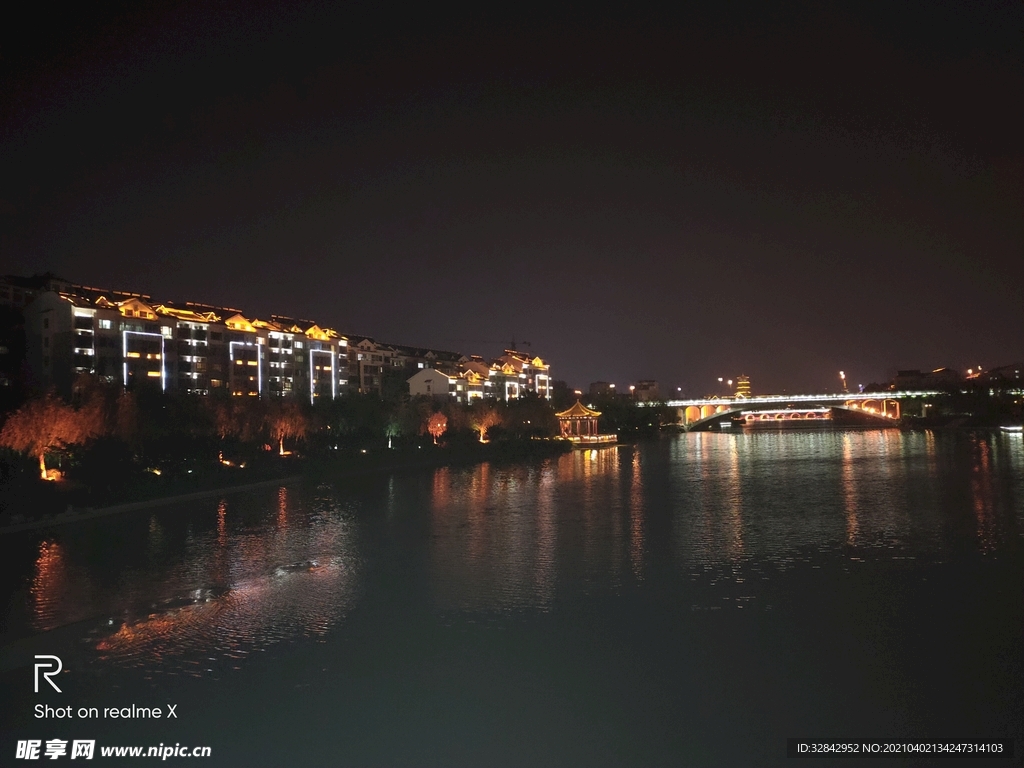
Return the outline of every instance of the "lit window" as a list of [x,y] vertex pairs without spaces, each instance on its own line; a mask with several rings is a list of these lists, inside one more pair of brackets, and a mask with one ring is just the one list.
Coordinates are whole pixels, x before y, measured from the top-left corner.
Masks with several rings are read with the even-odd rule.
[[303,348],[303,342],[299,341],[296,341],[294,345],[295,349],[299,349]]
[[112,328],[112,321],[108,319],[99,319],[99,328],[101,329],[108,330]]

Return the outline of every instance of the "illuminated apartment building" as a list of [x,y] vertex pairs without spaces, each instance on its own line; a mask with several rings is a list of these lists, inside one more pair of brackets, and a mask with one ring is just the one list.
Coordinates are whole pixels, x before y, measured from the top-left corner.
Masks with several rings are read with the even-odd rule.
[[551,396],[550,366],[537,357],[532,358],[512,350],[506,350],[503,356],[489,364],[480,356],[462,357],[458,363],[459,372],[451,372],[427,367],[408,378],[409,391],[411,395],[447,396],[461,403],[467,403],[477,398],[491,398],[506,401],[518,398],[531,391],[549,400]]
[[391,371],[399,368],[396,351],[388,345],[379,343],[372,338],[364,336],[352,336],[348,360],[348,376],[353,390],[362,393],[381,393],[383,378]]
[[472,383],[470,390],[471,396],[475,397],[478,391],[480,397],[497,399],[498,395],[494,387],[494,379],[496,370],[479,355],[471,355],[467,361],[462,363],[460,367]]
[[463,405],[484,397],[487,378],[471,370],[452,375],[438,369],[424,367],[408,379],[409,395],[414,396],[428,396],[438,398],[451,399]]
[[461,371],[462,364],[470,360],[461,353],[395,344],[386,344],[365,336],[353,336],[349,357],[349,375],[353,388],[363,393],[381,393],[388,375],[395,377],[400,381],[404,381],[421,369],[435,369],[456,377]]
[[158,315],[174,320],[176,324],[174,336],[174,357],[170,359],[171,369],[168,375],[174,380],[174,387],[180,391],[197,394],[209,394],[212,390],[225,387],[226,367],[223,361],[225,329],[215,308],[188,303],[181,307],[169,303],[158,305],[155,309]]
[[551,399],[551,387],[550,366],[538,357],[514,350],[505,350],[504,354],[491,364],[493,392],[498,399],[509,400],[519,397],[529,391],[534,392],[542,398]]
[[397,367],[402,367],[407,375],[411,375],[422,369],[429,368],[438,370],[456,377],[462,370],[462,366],[471,359],[461,354],[461,353],[402,345],[389,345],[395,352],[394,362]]
[[40,294],[25,310],[27,357],[33,383],[44,388],[53,387],[62,392],[70,392],[74,378],[80,374],[91,374],[109,382],[119,382],[126,386],[143,381],[165,390],[172,384],[169,380],[168,358],[174,330],[173,321],[158,315],[146,301],[146,296],[110,292],[111,300],[102,294],[94,296],[47,291]]
[[145,382],[164,391],[180,391],[204,395],[220,389],[241,397],[308,397],[312,403],[319,397],[335,397],[347,390],[347,339],[314,323],[273,316],[271,322],[246,318],[240,311],[197,304],[152,303],[149,296],[74,286],[72,292],[47,291],[39,294],[25,309],[27,356],[33,385],[69,393],[76,375],[89,374],[130,388]]
[[272,377],[279,378],[280,394],[285,395],[290,391],[300,392],[312,402],[321,397],[333,398],[348,388],[348,339],[331,329],[322,328],[314,322],[273,315],[269,333],[272,353],[276,352],[277,368],[272,370]]
[[[301,397],[313,402],[352,391],[371,393],[402,391],[409,379],[426,370],[446,376],[448,393],[463,403],[477,398],[514,399],[530,391],[550,400],[551,392],[550,366],[540,358],[510,349],[493,362],[448,351],[381,343],[367,336],[347,337],[312,321],[274,315],[267,321],[249,317],[240,310],[197,303],[154,302],[149,295],[75,285],[51,275],[29,278],[4,278],[3,296],[17,312],[24,301],[26,357],[31,385],[70,394],[75,377],[85,373],[128,388],[146,385],[169,391],[206,395],[221,391],[240,397]],[[414,394],[426,393],[426,387],[414,382]]]

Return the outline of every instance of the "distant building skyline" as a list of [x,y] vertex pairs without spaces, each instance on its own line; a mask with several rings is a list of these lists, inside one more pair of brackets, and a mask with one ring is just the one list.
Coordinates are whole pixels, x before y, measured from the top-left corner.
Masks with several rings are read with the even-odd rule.
[[454,382],[450,393],[464,403],[471,395],[509,400],[530,391],[551,399],[550,365],[540,358],[511,349],[488,364],[483,358],[454,352],[379,342],[368,336],[350,338],[314,321],[272,314],[269,321],[249,316],[234,308],[192,302],[154,301],[151,295],[117,289],[102,289],[76,284],[53,275],[27,277],[7,276],[0,285],[0,301],[24,313],[28,385],[70,394],[75,377],[85,373],[128,388],[144,381],[163,390],[207,395],[220,389],[235,396],[332,398],[349,391],[384,394],[389,376],[401,388],[419,371],[439,368],[439,375]]

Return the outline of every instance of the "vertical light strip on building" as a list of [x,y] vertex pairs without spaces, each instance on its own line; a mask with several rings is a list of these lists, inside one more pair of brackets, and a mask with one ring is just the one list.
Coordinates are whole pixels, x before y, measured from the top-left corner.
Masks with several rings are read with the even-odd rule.
[[127,340],[129,335],[144,336],[154,336],[160,338],[160,369],[161,389],[162,393],[166,391],[165,367],[165,337],[160,333],[156,333],[139,331],[126,330],[122,331],[123,339],[123,384],[126,389],[128,382],[128,355]]
[[310,401],[312,405],[314,401],[315,386],[314,371],[314,355],[318,353],[323,354],[328,354],[331,360],[332,399],[336,399],[336,387],[335,382],[336,378],[335,361],[335,356],[333,352],[329,347],[326,351],[322,349],[316,350],[310,348],[309,352],[310,364]]
[[257,366],[258,396],[262,398],[262,371],[260,345],[257,338],[257,343],[249,342],[241,342],[237,341],[229,342],[229,362],[234,364],[234,352],[233,347],[237,345],[240,346],[255,346],[257,353]]

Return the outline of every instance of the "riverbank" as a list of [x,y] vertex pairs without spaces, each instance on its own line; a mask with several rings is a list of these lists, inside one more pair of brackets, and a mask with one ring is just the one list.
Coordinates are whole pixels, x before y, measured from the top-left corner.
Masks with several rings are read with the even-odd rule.
[[172,496],[156,498],[114,505],[97,509],[89,508],[75,508],[69,505],[65,511],[41,518],[11,524],[0,528],[0,535],[35,529],[47,528],[57,525],[84,521],[127,512],[179,503],[233,493],[248,491],[271,486],[292,483],[303,479],[302,474],[272,479],[257,482],[200,491]]
[[[81,486],[52,484],[39,481],[33,486],[24,485],[22,490],[31,489],[21,500],[15,495],[8,498],[8,506],[0,526],[0,534],[47,528],[145,509],[306,480],[321,482],[379,472],[395,472],[450,466],[463,466],[486,462],[501,464],[545,459],[571,451],[571,446],[563,441],[531,440],[445,447],[435,447],[369,452],[345,452],[307,457],[290,456],[278,457],[258,468],[222,469],[218,473],[198,476],[191,482],[180,478],[164,486],[165,494],[153,493],[161,489],[150,483],[126,491],[128,497],[111,504],[91,505],[87,503],[89,496]],[[21,511],[10,511],[20,500],[25,505]],[[135,490],[137,498],[130,498],[131,490]]]

